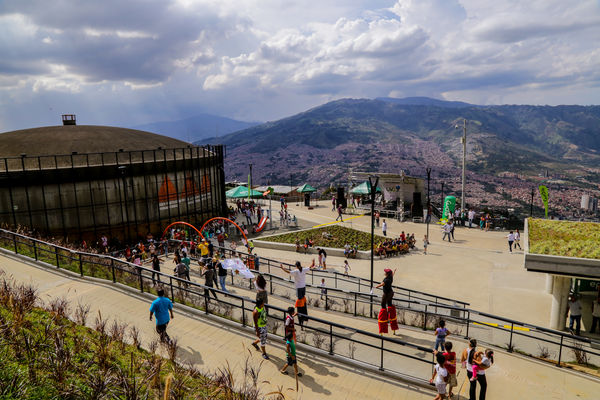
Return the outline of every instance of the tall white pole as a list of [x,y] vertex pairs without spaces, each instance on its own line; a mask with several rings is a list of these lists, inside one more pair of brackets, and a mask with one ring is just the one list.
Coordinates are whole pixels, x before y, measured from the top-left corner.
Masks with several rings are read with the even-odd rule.
[[467,123],[466,119],[463,119],[463,133],[462,140],[463,148],[462,171],[461,203],[461,213],[464,213],[465,209],[465,183],[466,161],[466,123]]

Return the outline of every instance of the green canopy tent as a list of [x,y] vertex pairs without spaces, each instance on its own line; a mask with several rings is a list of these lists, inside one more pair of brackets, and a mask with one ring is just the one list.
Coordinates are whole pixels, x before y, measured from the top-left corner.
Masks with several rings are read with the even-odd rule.
[[[369,181],[365,181],[351,190],[350,192],[351,194],[364,195],[369,195],[371,191],[371,185]],[[378,193],[382,193],[382,189],[378,186],[377,185],[376,192]]]
[[305,206],[310,207],[310,201],[311,193],[315,192],[317,190],[309,184],[305,184],[303,185],[297,189],[297,192],[305,194],[304,195],[304,202]]
[[[227,198],[247,198],[248,196],[248,188],[244,186],[239,186],[237,187],[229,190],[225,192]],[[263,194],[260,192],[252,189],[250,192],[250,197],[257,198],[262,197]]]

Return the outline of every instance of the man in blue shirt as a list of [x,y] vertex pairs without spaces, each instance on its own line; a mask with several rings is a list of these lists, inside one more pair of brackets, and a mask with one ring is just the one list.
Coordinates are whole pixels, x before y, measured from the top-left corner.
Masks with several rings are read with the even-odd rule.
[[174,318],[172,310],[172,302],[166,297],[164,297],[164,289],[160,288],[157,292],[159,297],[152,302],[150,309],[150,321],[152,321],[153,313],[156,318],[156,330],[160,337],[161,341],[170,344],[171,340],[166,332],[167,326],[171,318]]

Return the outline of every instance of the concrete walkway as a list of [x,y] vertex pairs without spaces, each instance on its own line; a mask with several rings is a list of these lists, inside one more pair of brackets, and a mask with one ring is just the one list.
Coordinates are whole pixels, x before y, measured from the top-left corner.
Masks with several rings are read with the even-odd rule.
[[[266,393],[281,387],[288,398],[317,399],[321,398],[342,399],[430,399],[434,396],[431,391],[401,383],[382,375],[369,373],[362,368],[341,365],[330,359],[299,351],[300,370],[306,375],[300,379],[300,391],[296,394],[294,378],[281,375],[277,370],[285,360],[284,351],[280,341],[267,345],[272,360],[264,362],[260,368],[259,382],[269,381],[261,385],[262,392]],[[39,288],[40,297],[45,300],[56,297],[66,297],[70,302],[73,309],[78,302],[90,304],[92,309],[87,323],[91,323],[99,310],[106,319],[115,319],[140,327],[142,343],[146,346],[155,338],[153,323],[148,322],[148,309],[151,297],[108,283],[104,283],[39,266],[10,256],[0,255],[0,268],[21,282],[31,282]],[[196,313],[184,311],[182,307],[176,306],[174,319],[169,327],[170,336],[177,338],[181,348],[179,355],[182,360],[189,361],[208,374],[229,364],[238,382],[243,379],[243,370],[247,357],[253,365],[260,365],[263,359],[249,345],[252,339],[250,331],[226,324],[216,319]],[[496,363],[488,372],[488,399],[512,398],[595,399],[600,388],[599,382],[568,371],[516,356],[499,353],[496,357]],[[464,399],[468,387],[462,370],[459,376],[460,398]],[[369,321],[344,317],[345,322],[352,321],[360,327]],[[417,332],[405,332],[411,336],[418,337]]]

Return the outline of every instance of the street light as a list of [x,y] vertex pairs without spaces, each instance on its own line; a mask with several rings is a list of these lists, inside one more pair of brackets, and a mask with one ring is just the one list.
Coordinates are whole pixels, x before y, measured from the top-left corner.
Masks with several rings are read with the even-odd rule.
[[427,214],[426,218],[427,228],[427,240],[429,240],[429,225],[431,218],[431,214],[430,216],[431,211],[430,196],[430,180],[431,168],[429,167],[428,166],[426,170],[427,174]]
[[[374,219],[375,221],[374,214],[375,197],[379,179],[379,177],[375,176],[369,176],[370,191],[371,203],[371,245],[370,268],[370,293],[373,293],[374,267]],[[373,300],[371,295],[370,308],[370,315],[373,315]],[[373,178],[376,180],[373,182]]]
[[251,162],[249,165],[249,180],[248,197],[248,202],[250,202],[252,186],[252,168],[253,164]]
[[[467,120],[463,118],[463,135],[461,139],[461,142],[463,146],[462,169],[462,175],[461,196],[461,212],[464,213],[465,205],[465,183],[466,161],[466,140]],[[458,123],[455,127],[455,129],[460,129]]]

